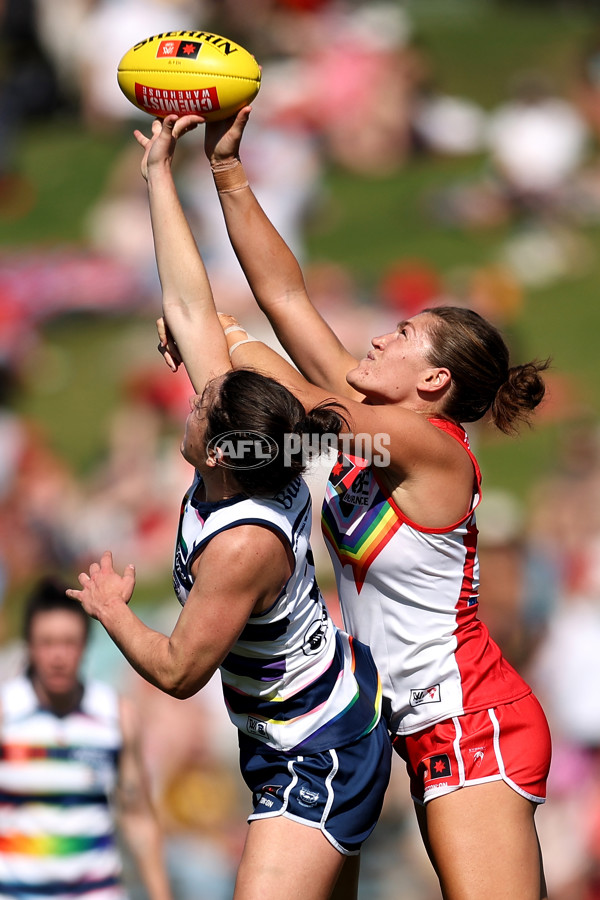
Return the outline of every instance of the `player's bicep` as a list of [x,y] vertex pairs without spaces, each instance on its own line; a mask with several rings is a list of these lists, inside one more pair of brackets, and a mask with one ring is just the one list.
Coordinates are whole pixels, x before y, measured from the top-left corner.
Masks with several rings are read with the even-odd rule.
[[182,686],[186,693],[194,693],[207,682],[235,644],[255,606],[265,598],[275,600],[289,573],[289,566],[285,551],[279,539],[266,528],[248,525],[237,526],[214,537],[202,552],[194,567],[195,581],[170,639],[171,651],[186,682]]

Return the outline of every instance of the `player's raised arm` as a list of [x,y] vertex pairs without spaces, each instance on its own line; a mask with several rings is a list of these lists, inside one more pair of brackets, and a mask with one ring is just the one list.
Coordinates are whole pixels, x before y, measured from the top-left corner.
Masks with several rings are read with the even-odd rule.
[[345,375],[356,363],[355,358],[348,352],[310,301],[300,267],[294,255],[267,217],[250,188],[239,154],[240,141],[251,110],[245,106],[234,118],[206,125],[205,148],[213,173],[231,243],[258,304],[268,317],[280,341],[302,373],[315,384],[346,397],[360,396],[346,383]]
[[195,390],[200,394],[208,380],[229,370],[231,366],[223,333],[216,313],[212,292],[203,261],[182,208],[173,179],[171,167],[177,140],[180,136],[204,120],[198,116],[180,117],[168,116],[162,123],[156,120],[152,124],[152,138],[147,138],[137,130],[134,135],[145,151],[142,163],[142,173],[147,183],[156,258],[162,289],[163,312],[169,331],[176,343]]

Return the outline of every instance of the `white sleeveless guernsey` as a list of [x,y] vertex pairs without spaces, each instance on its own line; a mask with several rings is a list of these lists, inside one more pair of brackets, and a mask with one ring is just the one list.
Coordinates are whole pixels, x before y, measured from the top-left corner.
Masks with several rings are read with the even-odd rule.
[[282,536],[293,552],[295,564],[293,573],[273,605],[263,613],[250,616],[238,640],[220,667],[224,696],[230,719],[242,734],[251,736],[277,750],[315,752],[349,744],[371,731],[379,722],[381,707],[381,686],[369,649],[334,627],[317,585],[309,542],[311,523],[311,499],[309,490],[303,479],[297,478],[281,493],[271,498],[248,498],[242,495],[214,503],[202,502],[198,497],[202,483],[198,474],[184,499],[174,561],[174,587],[179,601],[184,604],[193,585],[192,564],[206,544],[218,534],[239,525],[252,524],[266,527]]
[[126,896],[120,882],[121,863],[116,845],[110,799],[116,783],[118,754],[122,743],[117,694],[107,685],[96,682],[86,683],[79,709],[63,717],[41,708],[29,678],[22,676],[6,683],[0,689],[2,720],[0,755],[0,897],[39,900],[50,897],[54,900],[123,900]]
[[445,529],[428,529],[411,522],[397,506],[382,482],[377,479],[377,470],[361,458],[340,455],[330,475],[323,506],[322,527],[334,567],[345,629],[371,648],[383,685],[383,713],[393,734],[410,734],[453,716],[511,702],[531,693],[531,688],[504,659],[485,626],[477,617],[479,572],[475,510],[480,500],[481,475],[463,428],[435,418],[432,424],[446,431],[463,445],[473,463],[475,475],[471,508],[461,520]]

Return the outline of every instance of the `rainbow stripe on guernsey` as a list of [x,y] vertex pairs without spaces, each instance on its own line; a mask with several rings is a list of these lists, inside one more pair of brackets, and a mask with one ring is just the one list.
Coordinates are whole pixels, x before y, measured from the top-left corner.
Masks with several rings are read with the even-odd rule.
[[[230,716],[235,723],[245,724],[249,712],[269,735],[306,734],[306,738],[297,742],[291,749],[296,751],[337,746],[347,742],[349,732],[357,739],[367,734],[376,726],[380,716],[382,689],[378,674],[370,660],[370,654],[362,644],[343,632],[336,632],[336,653],[326,671],[303,689],[290,695],[257,698],[255,693],[245,693],[238,688],[232,689],[228,683],[227,658],[222,668],[224,698]],[[238,672],[237,677],[244,679],[244,673]],[[352,682],[348,677],[349,670],[354,677]],[[339,711],[331,714],[337,706]]]
[[[0,747],[0,761],[27,762],[50,760],[58,760],[63,761],[89,759],[91,755],[106,755],[106,751],[84,746],[54,746],[32,745],[13,743],[3,743]],[[118,756],[118,751],[114,750],[110,753],[115,764]]]
[[113,835],[86,836],[68,835],[55,835],[51,836],[42,834],[37,835],[13,833],[9,833],[0,836],[0,854],[15,854],[40,857],[49,856],[57,857],[83,853],[114,846],[115,842]]
[[368,466],[364,460],[341,455],[331,473],[322,513],[323,529],[332,560],[345,628],[370,648],[381,675],[386,722],[392,734],[410,735],[447,719],[517,700],[531,689],[506,662],[478,616],[479,596],[476,513],[481,497],[481,473],[469,446],[467,434],[461,427],[444,420],[430,419],[431,424],[459,443],[472,461],[473,477],[471,498],[461,518],[440,528],[426,527],[407,518],[389,493],[375,466]]
[[[362,736],[369,733],[377,724],[379,720],[382,700],[382,688],[381,679],[377,675],[377,688],[374,705],[373,713],[373,717],[365,729]],[[344,717],[349,711],[352,706],[359,700],[360,692],[357,691],[348,707],[343,710],[319,731],[315,733],[313,737],[317,738],[324,729],[327,728],[333,731],[338,723],[341,723]],[[350,637],[350,640],[353,646],[357,641]],[[330,731],[328,735],[328,739],[332,732]]]
[[20,677],[1,686],[2,740],[0,747],[0,896],[29,900],[51,897],[55,900],[125,900],[126,896],[121,881],[121,862],[115,836],[111,798],[116,785],[118,758],[122,742],[119,720],[118,698],[112,688],[97,682],[88,682],[85,686],[80,708],[66,716],[58,717],[41,708],[29,679]]
[[277,750],[318,752],[350,743],[369,733],[379,721],[382,691],[377,671],[368,648],[334,626],[317,585],[309,541],[311,522],[311,501],[309,489],[302,479],[296,479],[282,494],[266,499],[238,497],[211,504],[199,500],[201,481],[198,475],[184,501],[174,561],[174,586],[180,602],[184,603],[193,584],[191,565],[207,541],[237,525],[250,524],[268,528],[281,535],[294,553],[294,570],[280,595],[269,609],[259,615],[251,615],[237,641],[220,667],[224,698],[231,721],[241,731]]
[[402,524],[402,520],[384,495],[374,479],[367,482],[363,475],[368,467],[368,462],[360,457],[345,456],[340,454],[327,484],[322,516],[322,532],[342,566],[349,565],[359,594],[371,565]]

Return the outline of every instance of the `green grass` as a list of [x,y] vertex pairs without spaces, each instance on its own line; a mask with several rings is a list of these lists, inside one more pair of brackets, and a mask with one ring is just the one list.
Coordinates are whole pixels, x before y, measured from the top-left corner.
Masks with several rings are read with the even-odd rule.
[[17,219],[0,217],[0,246],[4,248],[35,244],[53,245],[65,242],[82,242],[84,220],[89,208],[102,193],[109,173],[118,153],[128,138],[122,133],[95,135],[88,132],[82,125],[70,118],[53,122],[38,122],[27,129],[19,152],[18,169],[34,186],[35,204],[26,216]]
[[54,321],[45,328],[45,342],[39,353],[34,354],[25,371],[27,389],[19,405],[23,412],[43,424],[53,449],[81,475],[90,473],[106,452],[110,419],[119,402],[123,399],[123,380],[134,359],[150,357],[156,345],[154,322],[149,319],[145,322],[130,316],[71,315]]
[[579,49],[588,38],[597,16],[577,8],[576,4],[544,2],[538,6],[524,2],[497,4],[489,0],[410,0],[407,6],[416,25],[416,35],[433,61],[433,72],[437,85],[447,93],[469,97],[489,108],[503,101],[513,83],[515,74],[540,69],[550,74],[558,88],[570,85]]
[[369,178],[338,171],[331,171],[327,184],[329,195],[322,220],[313,226],[307,239],[311,258],[336,260],[347,265],[358,279],[369,286],[375,286],[385,268],[402,259],[415,258],[426,260],[444,271],[461,264],[479,264],[490,260],[498,243],[498,234],[473,233],[467,236],[462,231],[433,227],[427,211],[427,196],[450,183],[472,177],[483,169],[479,160],[415,160],[403,171],[391,177]]

